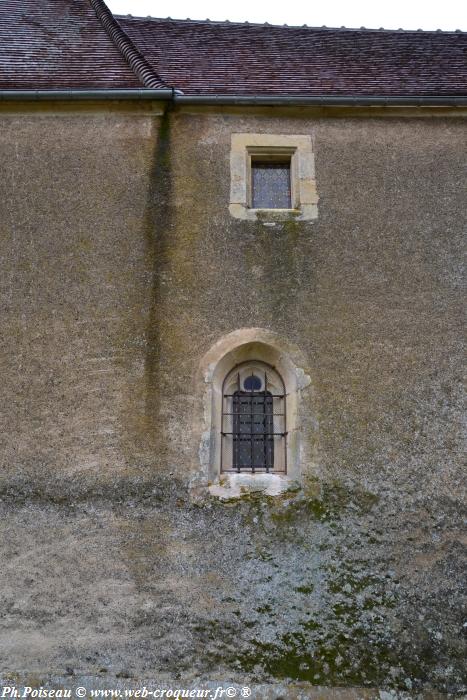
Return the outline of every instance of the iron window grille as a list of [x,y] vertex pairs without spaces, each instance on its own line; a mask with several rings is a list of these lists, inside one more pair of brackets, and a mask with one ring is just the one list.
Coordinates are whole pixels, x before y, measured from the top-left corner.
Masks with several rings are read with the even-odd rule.
[[[267,371],[254,368],[236,372],[235,381],[224,382],[223,395],[223,405],[221,427],[222,446],[221,451],[221,472],[286,472],[285,453],[286,430],[285,399],[282,382],[277,374],[274,382],[270,382]],[[282,391],[278,393],[277,388],[279,384]],[[231,372],[227,379],[233,379]]]

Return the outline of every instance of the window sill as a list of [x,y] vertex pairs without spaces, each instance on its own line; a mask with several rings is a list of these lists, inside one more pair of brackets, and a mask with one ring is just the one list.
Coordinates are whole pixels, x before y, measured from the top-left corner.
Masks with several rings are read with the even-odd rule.
[[231,203],[229,207],[230,214],[235,218],[266,223],[273,223],[280,222],[309,220],[317,218],[318,213],[316,204],[303,205],[299,208],[287,209],[254,209],[238,203]]
[[288,491],[297,490],[297,481],[292,479],[285,474],[273,473],[223,473],[217,482],[209,486],[209,493],[213,496],[217,497],[222,500],[226,500],[237,499],[254,494],[261,494],[267,496],[278,496]]

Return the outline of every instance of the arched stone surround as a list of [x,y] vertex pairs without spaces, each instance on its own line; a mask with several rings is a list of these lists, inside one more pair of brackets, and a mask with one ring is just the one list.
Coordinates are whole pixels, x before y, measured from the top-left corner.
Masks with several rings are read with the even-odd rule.
[[[220,339],[204,356],[200,365],[200,379],[203,383],[204,416],[199,451],[201,483],[209,487],[211,493],[227,498],[254,491],[262,491],[269,495],[277,494],[301,484],[305,464],[312,451],[304,432],[302,405],[305,393],[311,391],[311,379],[300,366],[306,362],[298,349],[275,333],[263,328],[246,328],[234,331]],[[287,474],[220,473],[222,390],[224,379],[233,368],[243,362],[260,361],[276,369],[284,381],[286,397],[287,431],[286,451],[287,455]],[[317,429],[315,420],[313,428]]]

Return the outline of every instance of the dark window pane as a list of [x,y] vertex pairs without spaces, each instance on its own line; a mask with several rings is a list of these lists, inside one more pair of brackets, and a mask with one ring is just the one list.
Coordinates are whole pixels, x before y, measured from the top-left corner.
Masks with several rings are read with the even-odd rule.
[[261,379],[252,374],[251,376],[247,377],[244,381],[244,386],[245,390],[250,391],[259,391],[261,388]]
[[262,162],[252,161],[252,208],[282,208],[287,209],[291,208],[290,166],[289,162],[276,163],[272,162]]
[[270,392],[261,392],[249,395],[237,390],[233,396],[233,468],[238,470],[245,469],[273,469],[274,465],[273,410],[273,398]]

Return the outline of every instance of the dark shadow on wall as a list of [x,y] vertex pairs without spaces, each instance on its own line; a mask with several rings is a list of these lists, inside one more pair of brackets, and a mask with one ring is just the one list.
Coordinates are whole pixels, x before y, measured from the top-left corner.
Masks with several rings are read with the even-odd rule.
[[158,457],[163,458],[165,442],[163,432],[163,422],[160,417],[161,411],[162,359],[162,334],[164,299],[168,289],[164,284],[164,278],[169,268],[169,241],[171,221],[173,221],[172,206],[171,132],[171,114],[169,105],[162,117],[155,118],[154,129],[155,142],[151,160],[148,192],[143,224],[146,246],[146,264],[150,274],[151,286],[148,299],[149,307],[147,319],[145,369],[145,404],[146,422],[150,444],[156,443]]

